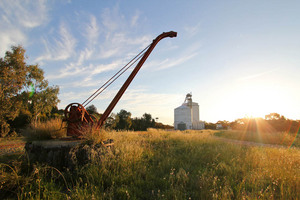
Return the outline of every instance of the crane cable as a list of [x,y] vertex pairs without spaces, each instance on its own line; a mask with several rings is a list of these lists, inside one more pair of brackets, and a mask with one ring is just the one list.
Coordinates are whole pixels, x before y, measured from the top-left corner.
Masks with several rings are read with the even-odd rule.
[[135,63],[144,55],[146,50],[150,47],[151,44],[150,44],[145,48],[138,54],[132,59],[116,73],[107,81],[98,89],[89,97],[81,104],[85,107],[98,96],[108,87],[117,79],[124,73]]

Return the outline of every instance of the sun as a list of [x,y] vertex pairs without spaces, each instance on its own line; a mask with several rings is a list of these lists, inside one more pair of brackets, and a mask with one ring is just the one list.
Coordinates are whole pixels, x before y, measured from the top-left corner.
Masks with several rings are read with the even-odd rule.
[[230,119],[234,119],[246,117],[260,118],[264,118],[267,114],[275,112],[282,114],[285,114],[281,112],[291,109],[285,102],[287,102],[288,97],[285,92],[276,87],[272,87],[267,84],[259,84],[248,82],[250,83],[234,86],[230,90],[230,92],[226,94],[226,98],[224,98],[224,107],[226,107],[226,113]]

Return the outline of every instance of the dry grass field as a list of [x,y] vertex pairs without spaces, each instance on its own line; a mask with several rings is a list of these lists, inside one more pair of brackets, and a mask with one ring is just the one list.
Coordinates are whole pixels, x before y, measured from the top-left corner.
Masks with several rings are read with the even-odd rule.
[[19,199],[300,199],[299,185],[300,163],[300,148],[281,148],[246,146],[230,143],[215,138],[216,131],[205,130],[201,131],[167,131],[151,129],[146,132],[120,132],[112,131],[106,133],[108,137],[114,139],[115,147],[113,152],[108,152],[102,157],[89,164],[72,171],[60,171],[50,166],[44,165],[38,165],[30,166],[24,153],[5,155],[0,156],[0,199]]
[[262,132],[256,131],[258,132],[242,131],[229,131],[225,130],[227,131],[218,131],[213,134],[218,137],[232,139],[242,141],[247,141],[259,143],[264,144],[269,144],[282,146],[291,147],[300,147],[300,141],[299,137],[298,132],[291,133],[289,132]]

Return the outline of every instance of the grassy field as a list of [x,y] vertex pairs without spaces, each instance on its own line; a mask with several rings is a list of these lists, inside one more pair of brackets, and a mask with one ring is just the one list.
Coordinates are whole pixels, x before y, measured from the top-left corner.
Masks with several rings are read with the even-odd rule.
[[244,141],[248,141],[266,144],[270,144],[279,145],[290,147],[300,147],[300,137],[298,133],[298,132],[293,133],[285,132],[254,132],[226,130],[221,130],[223,131],[217,131],[213,134],[216,136],[231,139]]
[[1,166],[0,171],[0,198],[25,199],[300,199],[299,185],[300,165],[300,150],[296,148],[286,148],[252,147],[228,143],[214,138],[215,131],[189,131],[183,132],[150,130],[146,132],[109,132],[109,137],[115,140],[115,149],[113,153],[109,152],[97,161],[74,171],[60,171],[49,166],[36,165],[30,168],[25,155],[18,154],[0,157]]

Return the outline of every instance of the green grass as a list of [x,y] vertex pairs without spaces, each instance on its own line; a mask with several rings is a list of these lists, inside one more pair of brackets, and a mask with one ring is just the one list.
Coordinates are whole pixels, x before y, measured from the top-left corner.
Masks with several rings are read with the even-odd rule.
[[227,143],[213,138],[214,131],[187,131],[183,132],[152,130],[145,132],[108,132],[109,137],[114,139],[115,147],[114,153],[108,153],[102,158],[75,171],[67,171],[61,172],[49,166],[36,165],[32,168],[28,167],[26,156],[12,158],[15,159],[1,165],[0,170],[1,185],[0,190],[0,198],[37,199],[172,199],[300,199],[299,189],[300,159],[300,150],[296,148],[290,149],[263,147],[249,147]]
[[224,130],[220,131],[218,131],[214,133],[215,136],[222,137],[230,139],[245,141],[258,142],[256,143],[270,144],[281,145],[291,147],[300,147],[300,138],[298,132],[294,133],[282,132],[255,132]]

